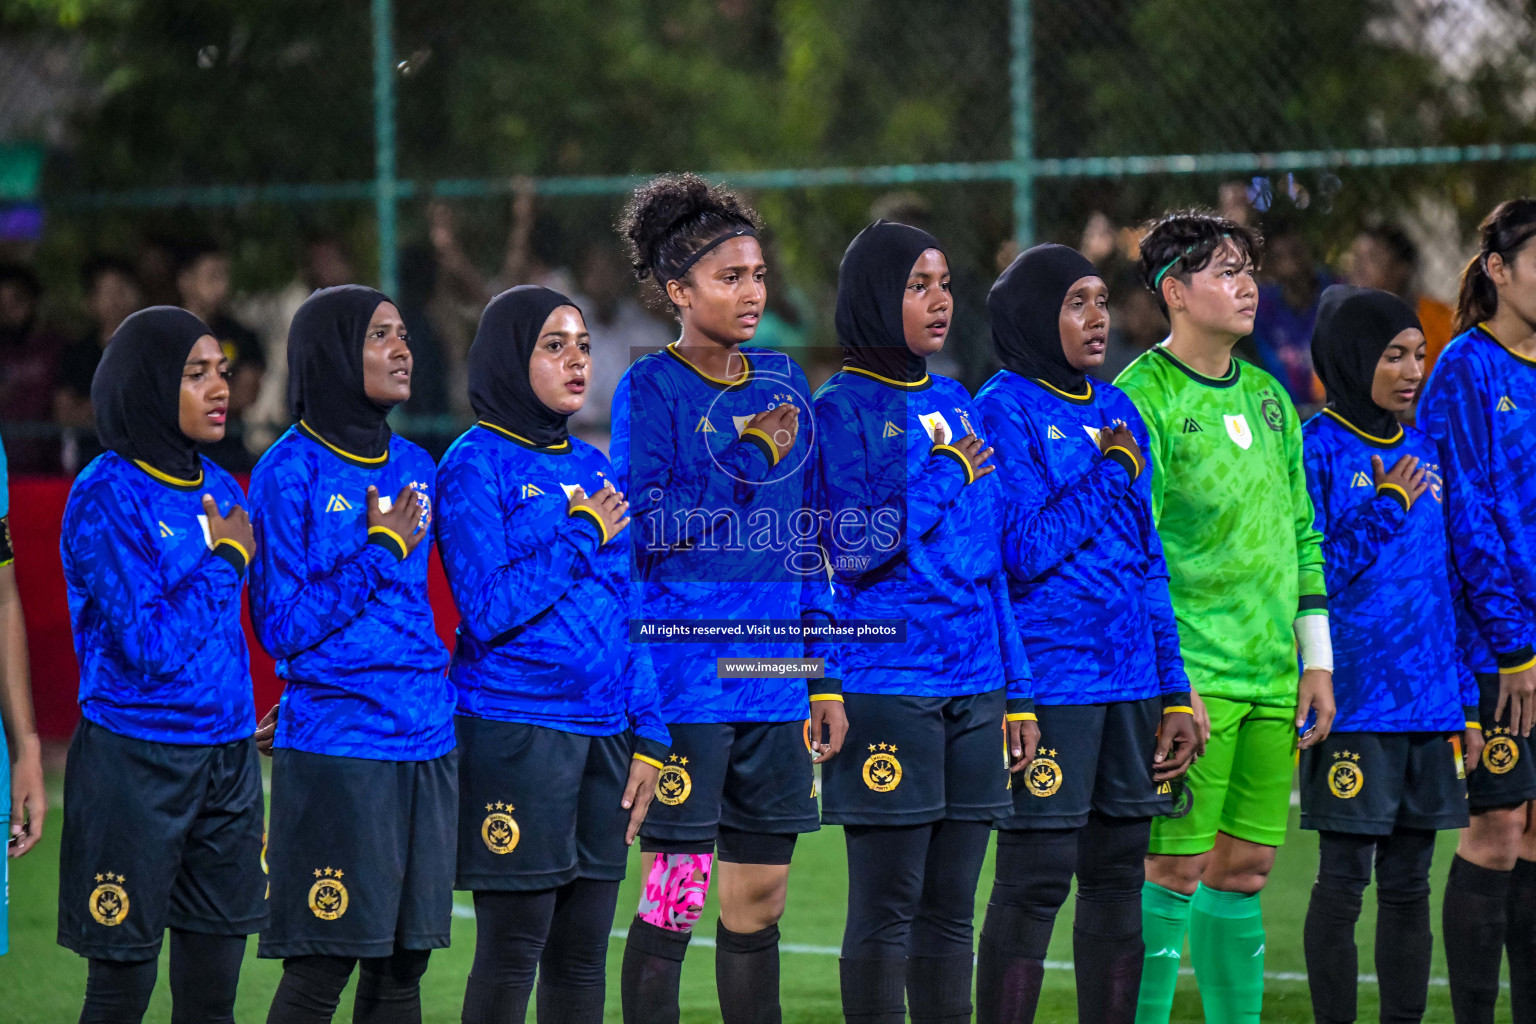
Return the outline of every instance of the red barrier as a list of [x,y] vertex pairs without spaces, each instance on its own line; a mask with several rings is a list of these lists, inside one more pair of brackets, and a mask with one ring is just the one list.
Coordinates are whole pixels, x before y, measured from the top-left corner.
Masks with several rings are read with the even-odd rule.
[[[69,738],[78,719],[78,666],[75,656],[60,553],[60,526],[70,484],[66,479],[21,477],[10,480],[11,528],[16,557],[16,573],[26,619],[32,674],[32,687],[40,734],[46,738]],[[283,683],[275,675],[275,662],[257,642],[252,631],[247,603],[242,617],[250,649],[255,703],[259,715],[276,702]],[[432,552],[429,574],[429,596],[433,606],[438,632],[451,650],[458,616],[436,551]]]

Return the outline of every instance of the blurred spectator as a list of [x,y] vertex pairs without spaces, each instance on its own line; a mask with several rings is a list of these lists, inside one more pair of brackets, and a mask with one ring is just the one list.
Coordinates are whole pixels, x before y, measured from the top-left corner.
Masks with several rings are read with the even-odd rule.
[[1315,406],[1321,402],[1321,388],[1312,369],[1310,341],[1321,293],[1333,280],[1317,262],[1305,238],[1294,225],[1283,223],[1269,232],[1264,251],[1263,270],[1270,283],[1261,285],[1253,337],[1255,350],[1261,365],[1278,379],[1298,407]]
[[257,398],[245,415],[247,446],[253,452],[263,451],[289,422],[287,395],[287,333],[294,314],[307,297],[316,289],[355,282],[354,270],[339,239],[326,233],[310,236],[305,243],[294,280],[277,290],[252,296],[234,305],[238,318],[258,332],[266,366]]
[[117,328],[125,318],[145,305],[142,291],[132,266],[119,258],[101,257],[90,261],[82,271],[82,283],[90,328],[62,352],[53,397],[54,419],[64,430],[60,459],[65,473],[72,476],[103,451],[96,439],[93,409],[90,396],[92,380],[103,351]]
[[1109,277],[1111,316],[1104,364],[1089,374],[1102,381],[1111,382],[1139,356],[1164,340],[1168,333],[1168,324],[1151,292],[1145,288],[1134,266],[1122,263]]
[[176,285],[180,304],[203,320],[218,341],[230,363],[230,389],[226,437],[218,444],[210,447],[207,454],[222,468],[235,473],[248,472],[254,465],[256,456],[246,445],[245,416],[258,398],[267,362],[257,335],[229,313],[230,283],[230,258],[216,244],[202,243],[188,247],[181,253],[176,276]]
[[[446,416],[450,411],[448,398],[449,372],[431,307],[439,282],[439,266],[433,250],[427,245],[418,244],[405,247],[399,254],[396,301],[408,330],[409,347],[413,358],[411,397],[403,406],[403,411],[412,417],[435,419]],[[413,427],[411,437],[436,459],[441,458],[457,433],[450,425],[430,422]]]
[[557,255],[558,229],[554,222],[536,210],[536,194],[530,182],[518,184],[514,193],[507,245],[502,268],[491,288],[491,296],[519,284],[540,285],[568,295],[576,289],[569,270],[559,265]]
[[[0,420],[10,424],[25,423],[42,424],[52,421],[52,396],[59,352],[56,340],[40,329],[37,316],[43,289],[32,270],[17,264],[0,264]],[[12,474],[45,473],[58,471],[58,443],[50,437],[28,435],[13,429],[5,439]]]
[[1094,211],[1089,215],[1078,248],[1082,255],[1102,270],[1117,255],[1119,235],[1111,219],[1101,211]]
[[1350,284],[1387,291],[1397,295],[1414,308],[1420,320],[1427,341],[1424,374],[1427,380],[1436,358],[1453,336],[1454,311],[1449,305],[1416,291],[1419,266],[1419,251],[1417,246],[1398,225],[1383,224],[1362,230],[1352,243],[1349,256],[1348,279]]
[[1250,227],[1255,226],[1255,210],[1249,193],[1250,183],[1239,180],[1223,182],[1218,191],[1218,209],[1221,216],[1238,224]]
[[178,301],[178,289],[176,281],[180,263],[179,246],[163,236],[149,236],[142,240],[135,253],[133,264],[135,275],[142,293],[143,306],[162,305],[176,305]]
[[584,405],[571,421],[572,432],[607,452],[612,400],[618,381],[633,360],[647,350],[663,347],[675,338],[675,332],[646,312],[638,300],[625,262],[614,243],[596,242],[586,248],[580,265],[579,294],[571,296],[581,309],[591,338],[592,356]]

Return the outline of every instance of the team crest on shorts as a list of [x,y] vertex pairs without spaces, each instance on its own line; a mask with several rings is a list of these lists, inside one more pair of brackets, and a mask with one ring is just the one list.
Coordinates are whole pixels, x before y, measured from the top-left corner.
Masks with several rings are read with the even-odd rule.
[[1353,799],[1362,791],[1364,783],[1363,771],[1358,764],[1361,755],[1344,750],[1332,753],[1335,761],[1328,774],[1328,786],[1333,795],[1341,799]]
[[126,880],[123,875],[108,872],[95,874],[96,886],[88,898],[88,906],[91,916],[98,924],[109,927],[117,926],[126,919],[130,906],[130,900],[123,886]]
[[1520,755],[1519,749],[1507,728],[1497,727],[1490,731],[1488,739],[1481,756],[1482,764],[1492,773],[1501,775],[1510,772],[1517,765]]
[[896,755],[897,748],[895,744],[880,743],[869,745],[870,754],[864,764],[862,772],[864,781],[868,788],[876,792],[888,792],[894,790],[900,783],[904,772]]
[[658,777],[656,785],[656,797],[664,804],[671,806],[680,805],[686,801],[691,792],[691,778],[686,768],[689,759],[674,754],[670,754]]
[[487,803],[485,807],[487,814],[482,824],[480,832],[483,841],[490,852],[500,855],[508,854],[516,848],[520,839],[520,828],[509,812],[515,809],[510,802]]
[[342,881],[343,871],[328,866],[323,869],[314,869],[316,880],[309,891],[308,900],[309,907],[316,917],[326,921],[336,920],[345,914],[349,903],[348,890]]
[[1042,798],[1051,796],[1059,790],[1063,781],[1063,770],[1055,759],[1058,750],[1041,748],[1026,770],[1025,785],[1031,795]]
[[1192,810],[1194,801],[1194,792],[1183,779],[1173,780],[1179,784],[1175,786],[1171,785],[1172,793],[1172,804],[1168,812],[1163,816],[1170,819],[1181,819],[1187,816]]

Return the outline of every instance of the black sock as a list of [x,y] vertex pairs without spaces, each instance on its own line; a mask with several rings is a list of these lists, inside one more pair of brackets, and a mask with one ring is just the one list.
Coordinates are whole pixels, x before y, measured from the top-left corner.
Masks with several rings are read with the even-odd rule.
[[1453,1010],[1457,1024],[1492,1024],[1498,994],[1500,969],[1504,951],[1511,872],[1493,870],[1476,865],[1458,855],[1453,860],[1445,888],[1442,923]]
[[907,987],[911,1024],[969,1024],[972,1018],[971,996],[974,959],[970,954],[940,957],[914,956],[908,959]]
[[845,958],[839,960],[839,977],[844,1020],[848,1024],[906,1024],[905,992],[907,965],[906,957]]
[[80,1024],[139,1024],[147,1010],[157,976],[158,961],[154,959],[138,961],[113,961],[93,958],[89,960],[84,1004],[79,1020]]
[[1150,838],[1151,819],[1112,818],[1093,812],[1077,836],[1078,893],[1073,937],[1079,1020],[1099,1024],[1131,1024],[1135,1017],[1145,950],[1142,938],[1141,890],[1145,879],[1145,858]]
[[912,925],[907,980],[909,1014],[914,1024],[942,1024],[971,1021],[975,896],[992,829],[990,822],[946,819],[935,824],[926,859],[921,900]]
[[476,917],[476,941],[474,957],[466,987],[462,1016],[463,1024],[523,1024],[540,959],[546,943],[556,902],[555,890],[529,891],[477,891],[473,894]]
[[1077,854],[1076,830],[998,831],[995,877],[980,939],[976,970],[977,1024],[1028,1024],[1034,1019],[1043,981],[1045,959],[1056,916],[1069,891]]
[[778,1024],[781,1020],[780,989],[779,930],[776,924],[755,932],[742,934],[731,931],[720,921],[717,928],[716,969],[717,988],[723,1024]]
[[420,980],[426,970],[430,955],[430,950],[397,949],[390,956],[361,959],[359,978],[354,1001],[353,1024],[421,1024]]
[[1375,962],[1380,992],[1380,1021],[1384,1024],[1417,1024],[1426,1014],[1433,942],[1430,918],[1430,875],[1435,839],[1434,831],[1398,829],[1377,844],[1376,867],[1378,914],[1376,932]]
[[631,922],[626,942],[621,975],[621,1001],[624,1024],[679,1024],[679,990],[682,966],[691,933],[664,929],[643,920],[637,915]]
[[1363,894],[1370,881],[1376,837],[1323,830],[1319,836],[1319,867],[1304,924],[1304,952],[1314,1017],[1319,1024],[1343,1024],[1357,1020],[1358,956],[1355,929],[1362,910]]
[[356,963],[356,959],[319,955],[286,958],[283,962],[283,973],[270,1008],[266,1024],[331,1024],[341,996]]
[[578,879],[556,890],[555,910],[539,969],[537,1005],[538,1024],[602,1024],[605,996],[607,951],[620,882]]
[[202,934],[170,929],[170,981],[172,996],[172,1024],[232,1024],[240,971],[246,947],[246,937]]
[[1510,965],[1512,1016],[1516,1024],[1531,1024],[1536,1021],[1536,861],[1519,859],[1512,873],[1508,902],[1506,941]]

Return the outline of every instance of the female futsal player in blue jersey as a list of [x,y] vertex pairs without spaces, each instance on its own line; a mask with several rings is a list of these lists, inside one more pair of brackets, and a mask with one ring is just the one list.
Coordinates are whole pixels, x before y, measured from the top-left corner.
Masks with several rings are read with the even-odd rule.
[[343,285],[314,293],[299,309],[289,330],[289,404],[297,422],[263,455],[251,478],[251,505],[260,551],[252,569],[251,602],[255,629],[286,683],[276,722],[268,851],[271,922],[262,934],[258,955],[284,959],[284,971],[270,1011],[269,1024],[329,1022],[353,968],[361,961],[354,1021],[420,1021],[419,983],[432,949],[449,945],[457,798],[452,686],[443,674],[449,658],[435,631],[426,586],[435,467],[425,451],[391,432],[385,416],[410,394],[412,361],[404,323],[392,301],[370,288]]
[[58,942],[89,959],[82,1023],[140,1021],[151,999],[164,932],[169,928],[173,1022],[231,1022],[246,936],[260,928],[266,916],[261,858],[263,810],[248,652],[240,620],[243,577],[256,547],[238,483],[197,451],[223,438],[229,396],[228,361],[206,326],[186,310],[158,306],[129,316],[112,336],[91,385],[98,432],[107,452],[89,463],[72,485],[62,527],[63,563],[80,674],[81,719],[68,754],[60,861]]
[[1536,245],[1536,199],[1522,198],[1501,203],[1482,223],[1479,250],[1463,273],[1455,338],[1436,361],[1419,408],[1419,425],[1439,442],[1443,462],[1452,549],[1471,625],[1463,646],[1479,683],[1485,743],[1480,769],[1467,779],[1471,824],[1462,834],[1445,889],[1443,927],[1452,1000],[1458,1024],[1491,1023],[1498,994],[1501,958],[1507,948],[1514,1019],[1524,1024],[1536,1020],[1536,751],[1528,738],[1536,718],[1536,476],[1531,470],[1536,451]]
[[945,1022],[970,1018],[974,897],[993,821],[1009,809],[1008,770],[999,750],[1005,714],[1029,732],[1018,759],[1033,757],[1035,728],[1030,672],[1016,629],[1000,549],[1004,499],[977,428],[982,420],[962,384],[927,372],[926,358],[941,351],[953,317],[947,260],[936,238],[911,226],[877,220],[852,240],[840,266],[836,321],[845,366],[816,393],[819,487],[827,514],[823,540],[833,563],[837,620],[902,620],[905,641],[846,645],[839,651],[851,751],[824,770],[823,821],[844,825],[850,888],[840,970],[845,1020],[863,1022]]
[[568,433],[567,421],[583,404],[590,367],[590,343],[582,315],[569,298],[543,287],[521,286],[500,294],[486,307],[468,358],[469,394],[479,422],[454,443],[440,465],[436,531],[461,620],[450,675],[457,691],[460,791],[457,887],[474,891],[477,938],[463,1012],[464,1024],[522,1022],[537,970],[539,1024],[601,1024],[609,937],[628,849],[647,811],[670,743],[660,718],[645,646],[629,644],[628,504],[612,484],[613,469],[601,451]]
[[712,876],[718,870],[717,988],[725,1024],[779,1021],[779,933],[796,835],[819,827],[805,726],[819,762],[837,753],[845,723],[833,665],[818,679],[722,674],[717,658],[797,658],[808,651],[800,637],[746,639],[746,625],[799,624],[803,608],[828,609],[827,580],[816,551],[814,511],[807,506],[813,436],[808,385],[801,368],[784,354],[750,346],[766,299],[766,272],[755,215],[729,192],[687,175],[658,178],[637,190],[623,219],[637,274],[660,284],[682,327],[679,341],[635,361],[620,382],[613,404],[612,454],[619,487],[630,503],[635,602],[630,616],[641,630],[662,620],[731,620],[713,624],[742,631],[743,640],[651,644],[650,654],[672,743],[642,835],[646,881],[639,912],[629,928],[622,985],[625,1018],[629,1023],[677,1021],[681,962]]

